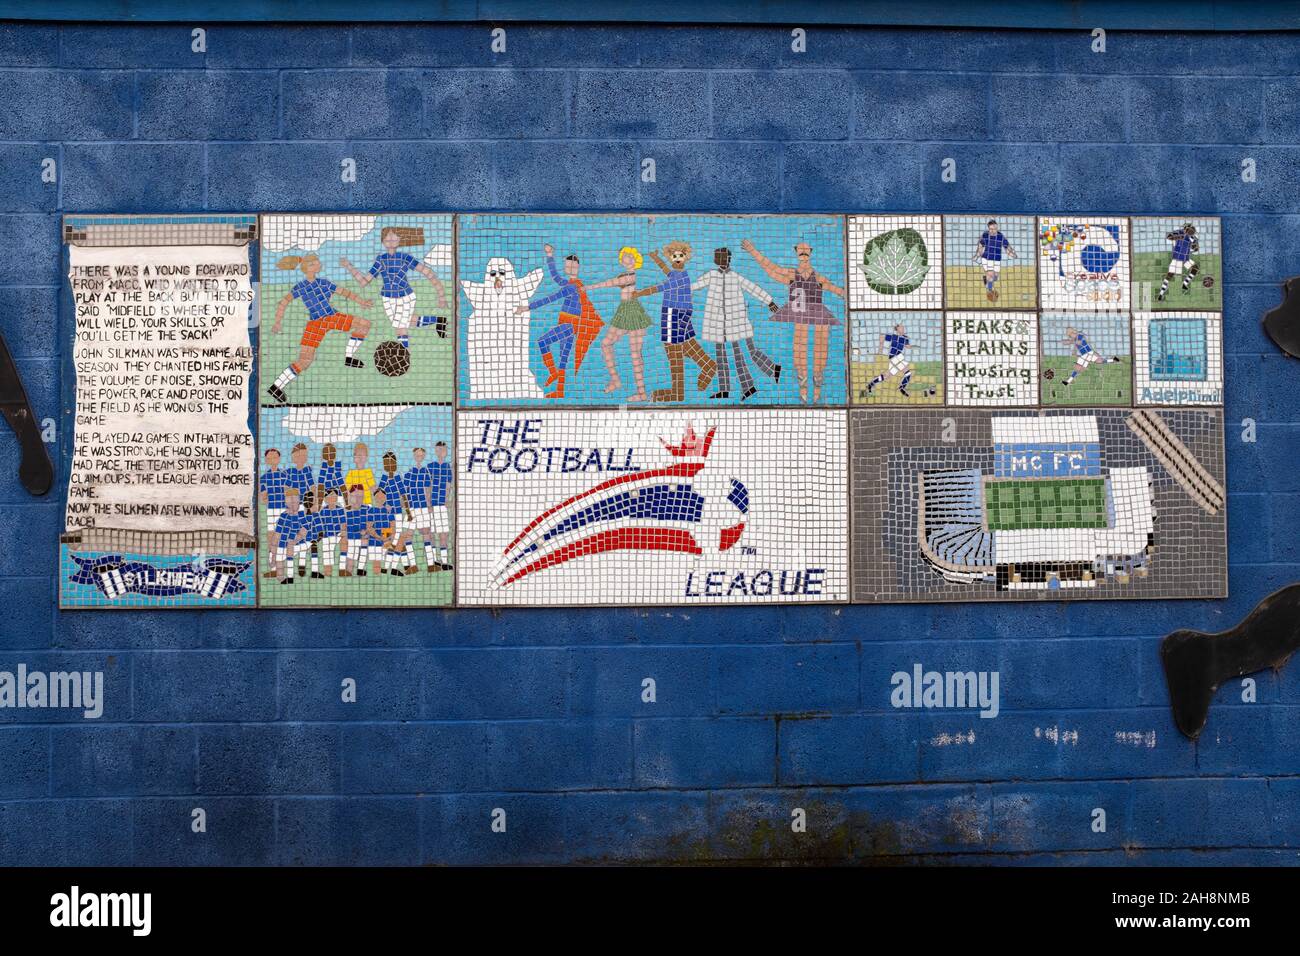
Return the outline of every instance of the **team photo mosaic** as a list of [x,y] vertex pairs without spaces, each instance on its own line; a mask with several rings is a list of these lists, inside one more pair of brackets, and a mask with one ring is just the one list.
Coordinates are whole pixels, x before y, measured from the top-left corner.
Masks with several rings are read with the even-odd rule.
[[67,396],[69,496],[60,554],[62,607],[545,606],[1217,597],[1226,595],[1221,233],[1217,218],[1045,215],[347,214],[68,217],[64,224],[75,381]]

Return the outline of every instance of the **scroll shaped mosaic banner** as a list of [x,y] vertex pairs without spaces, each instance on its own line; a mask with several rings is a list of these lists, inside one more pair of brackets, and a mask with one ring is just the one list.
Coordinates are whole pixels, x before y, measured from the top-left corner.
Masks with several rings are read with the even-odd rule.
[[248,422],[252,360],[249,332],[252,300],[250,248],[257,236],[256,216],[178,216],[174,217],[68,217],[64,225],[74,317],[75,411],[65,527],[60,550],[60,602],[63,607],[234,607],[254,604],[254,441]]
[[[70,217],[65,225],[77,339],[76,433],[62,558],[63,606],[513,606],[1213,597],[1226,595],[1221,242],[1217,218],[1032,215],[345,214],[248,216]],[[247,429],[248,323],[232,321],[250,299],[249,254],[259,235],[257,456]]]

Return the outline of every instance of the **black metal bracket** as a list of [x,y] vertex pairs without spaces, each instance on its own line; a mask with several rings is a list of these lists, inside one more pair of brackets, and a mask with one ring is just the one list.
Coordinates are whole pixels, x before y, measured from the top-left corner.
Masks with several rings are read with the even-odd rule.
[[1191,630],[1174,631],[1163,639],[1160,650],[1176,725],[1183,734],[1192,739],[1197,738],[1205,726],[1214,693],[1225,681],[1269,668],[1280,669],[1300,646],[1300,586],[1300,582],[1283,588],[1262,600],[1236,627],[1221,633],[1207,633]]
[[53,465],[41,436],[39,420],[33,412],[20,376],[2,334],[0,334],[0,412],[7,421],[17,437],[21,448],[21,460],[18,471],[20,480],[29,493],[38,496],[46,494],[53,485],[54,475]]
[[1266,333],[1283,352],[1292,357],[1300,358],[1300,275],[1285,280],[1282,285],[1283,299],[1279,305],[1265,313],[1262,323]]

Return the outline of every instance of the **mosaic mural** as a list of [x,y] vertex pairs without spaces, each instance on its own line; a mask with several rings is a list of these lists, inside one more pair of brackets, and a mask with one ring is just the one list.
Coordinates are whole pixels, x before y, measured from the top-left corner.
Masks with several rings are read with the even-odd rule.
[[74,387],[66,403],[65,424],[71,434],[65,525],[60,544],[60,604],[64,607],[242,607],[254,604],[254,437],[249,425],[253,355],[250,339],[250,308],[254,299],[250,247],[257,240],[257,216],[77,216],[64,220],[72,317]]
[[[992,211],[959,215],[328,214],[215,217],[69,217],[65,225],[77,336],[76,441],[62,554],[64,606],[498,606],[1216,597],[1226,595],[1221,230],[1214,217],[1029,216]],[[214,336],[185,381],[133,380],[130,349],[108,350],[105,328],[135,349],[159,351],[185,336]],[[131,445],[129,473],[96,448]],[[250,254],[261,281],[250,319]],[[256,390],[248,385],[252,350],[258,354]],[[166,307],[167,322],[134,310]],[[205,415],[206,433],[182,416]],[[246,420],[254,392],[256,436]]]
[[452,426],[454,346],[454,289],[453,220],[450,215],[347,215],[264,216],[262,241],[260,466],[258,488],[260,603],[264,606],[417,606],[450,604],[454,589]]
[[701,410],[684,411],[460,412],[458,429],[461,545],[460,602],[475,605],[756,603],[848,600],[847,505],[844,494],[846,437],[843,411]]
[[463,316],[460,349],[460,402],[466,406],[669,404],[745,405],[844,404],[844,284],[843,219],[829,216],[606,216],[466,215],[459,217],[458,254]]

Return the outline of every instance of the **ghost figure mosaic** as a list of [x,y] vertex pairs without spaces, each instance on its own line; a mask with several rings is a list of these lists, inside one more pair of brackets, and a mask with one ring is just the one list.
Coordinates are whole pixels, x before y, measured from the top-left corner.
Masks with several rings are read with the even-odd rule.
[[[337,214],[204,217],[67,217],[77,347],[99,356],[102,337],[128,327],[107,277],[141,291],[189,344],[174,357],[212,372],[156,393],[101,355],[146,412],[102,401],[94,371],[79,366],[66,524],[61,545],[61,606],[471,606],[940,601],[1211,597],[1226,595],[1221,223],[1208,216],[1105,217],[989,211],[957,215]],[[254,299],[250,255],[260,260],[261,285],[245,338],[240,321]],[[246,405],[257,393],[257,437],[247,429]],[[139,433],[158,439],[139,449],[119,438]],[[222,428],[179,427],[193,414]],[[260,384],[246,388],[255,347]],[[131,346],[157,347],[143,326]]]
[[531,347],[529,338],[530,298],[542,280],[542,269],[534,269],[522,277],[516,276],[513,263],[504,257],[494,257],[488,261],[482,281],[462,280],[461,285],[471,309],[464,325],[470,400],[494,398],[500,400],[540,398],[544,393],[528,370]]

